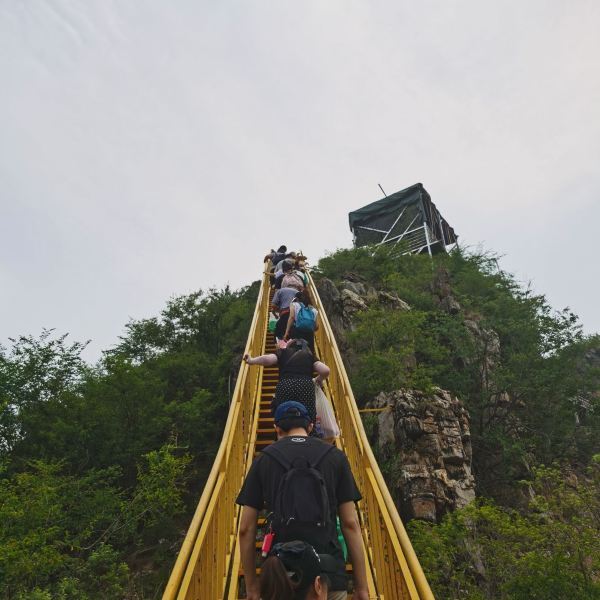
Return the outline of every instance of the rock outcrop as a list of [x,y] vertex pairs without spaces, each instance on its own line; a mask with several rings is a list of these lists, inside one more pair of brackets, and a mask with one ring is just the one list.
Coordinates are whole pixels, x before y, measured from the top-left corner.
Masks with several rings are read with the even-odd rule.
[[430,396],[410,389],[379,394],[369,407],[389,409],[377,413],[374,436],[376,450],[385,474],[388,485],[404,519],[416,518],[436,522],[447,512],[464,506],[475,498],[475,481],[471,471],[472,456],[468,413],[459,400],[448,392],[438,388]]
[[324,306],[338,344],[343,353],[347,348],[347,332],[354,330],[354,321],[357,313],[377,305],[394,310],[410,310],[410,306],[395,293],[379,290],[367,285],[357,274],[347,273],[337,287],[331,279],[324,278],[319,280],[317,284],[319,295]]
[[[381,393],[366,406],[373,408],[389,408],[385,411],[373,413],[371,417],[375,422],[372,441],[390,490],[404,519],[416,518],[436,522],[447,512],[464,506],[475,498],[475,481],[471,469],[472,455],[468,413],[458,398],[441,389],[437,389],[429,396],[415,390],[400,390],[388,393]],[[408,311],[412,308],[394,292],[375,289],[355,274],[347,273],[338,285],[328,279],[321,279],[316,285],[347,367],[351,370],[355,357],[347,344],[347,334],[353,330],[359,312],[375,306],[396,311]],[[465,318],[465,327],[476,343],[488,349],[489,359],[483,366],[482,379],[486,384],[499,352],[499,344],[496,334],[481,327],[476,316]],[[448,274],[442,270],[432,284],[432,294],[439,302],[440,308],[453,315],[463,310],[452,295]],[[408,358],[416,362],[415,356]]]

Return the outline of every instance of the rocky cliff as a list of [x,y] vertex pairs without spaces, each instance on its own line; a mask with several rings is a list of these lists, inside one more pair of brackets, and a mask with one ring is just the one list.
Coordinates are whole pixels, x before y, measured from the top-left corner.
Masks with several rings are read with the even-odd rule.
[[[392,493],[404,519],[417,518],[436,522],[448,511],[464,506],[475,498],[475,480],[471,470],[472,453],[470,439],[469,415],[459,399],[445,390],[437,388],[430,394],[404,389],[380,394],[366,405],[375,411],[364,413],[375,450]],[[318,290],[347,366],[352,367],[353,356],[347,341],[348,333],[353,330],[355,317],[358,312],[374,306],[403,311],[411,310],[410,306],[396,294],[369,286],[357,274],[347,273],[338,285],[325,277],[318,282]],[[432,291],[449,310],[459,310],[460,306],[450,295],[449,288],[445,289],[442,282]],[[473,321],[473,329],[479,326]]]
[[438,389],[428,395],[412,390],[400,390],[389,393],[382,393],[369,405],[374,409],[386,409],[374,414],[373,437],[378,457],[384,468],[393,495],[404,520],[415,518],[436,522],[447,512],[464,506],[475,498],[475,482],[471,469],[472,452],[470,439],[469,416],[459,399],[444,390]]

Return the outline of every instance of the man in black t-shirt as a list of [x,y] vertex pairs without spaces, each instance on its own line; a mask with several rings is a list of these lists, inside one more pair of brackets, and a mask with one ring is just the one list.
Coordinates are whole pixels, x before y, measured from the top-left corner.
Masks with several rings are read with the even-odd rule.
[[[325,454],[318,466],[324,480],[331,511],[330,523],[326,531],[317,535],[307,530],[303,540],[313,545],[317,552],[338,557],[339,568],[338,573],[332,577],[332,583],[327,600],[344,600],[346,596],[346,577],[342,551],[337,538],[336,518],[339,514],[342,531],[349,551],[353,567],[354,585],[354,600],[368,600],[365,560],[360,527],[354,503],[361,498],[344,452],[335,448]],[[258,513],[265,508],[272,511],[280,482],[285,474],[284,466],[262,453],[254,461],[248,473],[236,502],[243,506],[240,525],[240,549],[245,578],[248,600],[259,600],[259,587],[255,572],[255,544]],[[324,441],[308,436],[313,426],[305,407],[297,402],[285,402],[278,407],[275,416],[275,426],[279,440],[274,445],[291,463],[294,458],[302,456],[311,461],[313,457],[322,454]]]

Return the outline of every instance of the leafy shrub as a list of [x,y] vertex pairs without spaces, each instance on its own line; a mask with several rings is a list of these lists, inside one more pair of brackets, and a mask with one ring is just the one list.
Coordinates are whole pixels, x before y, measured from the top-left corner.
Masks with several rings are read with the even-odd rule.
[[415,520],[408,525],[413,544],[436,596],[449,599],[474,598],[524,600],[532,598],[539,600],[552,600],[556,598],[591,599],[600,598],[600,521],[600,467],[592,463],[585,478],[576,479],[557,468],[538,468],[532,482],[526,482],[532,498],[528,507],[521,512],[500,507],[489,501],[482,500],[446,516],[438,526]]

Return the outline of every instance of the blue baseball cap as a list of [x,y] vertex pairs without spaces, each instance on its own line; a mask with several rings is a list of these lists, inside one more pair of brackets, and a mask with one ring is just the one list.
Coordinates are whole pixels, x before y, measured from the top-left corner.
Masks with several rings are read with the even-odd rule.
[[304,418],[308,423],[311,422],[310,416],[306,407],[301,403],[294,401],[286,401],[279,405],[276,409],[274,417],[274,420],[276,424],[285,419],[292,418]]

